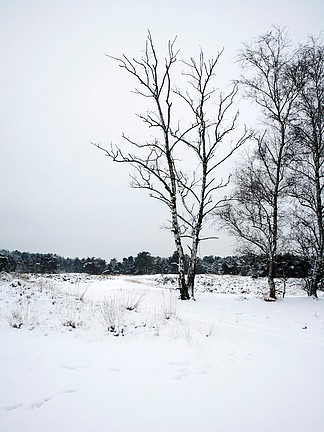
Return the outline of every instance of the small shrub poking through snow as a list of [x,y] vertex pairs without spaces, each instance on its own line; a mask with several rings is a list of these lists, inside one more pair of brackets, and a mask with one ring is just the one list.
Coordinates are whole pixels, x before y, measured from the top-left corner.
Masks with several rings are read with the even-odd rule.
[[86,295],[89,289],[89,285],[87,284],[81,284],[79,281],[76,286],[75,295],[76,300],[81,301],[79,302],[84,302],[85,298]]
[[105,330],[112,333],[116,336],[122,335],[124,333],[125,321],[125,316],[126,310],[121,298],[116,295],[111,296],[113,297],[103,299],[99,304],[98,311],[98,317],[99,321],[103,326]]
[[172,290],[167,290],[169,291],[162,291],[162,298],[161,309],[162,315],[164,319],[168,320],[172,318],[176,318],[178,315],[178,296],[176,291]]
[[135,311],[137,310],[145,295],[145,292],[138,292],[135,290],[130,290],[126,292],[125,293],[122,302],[126,310],[131,311]]
[[13,285],[11,283],[10,288],[15,288],[16,292],[12,294],[11,301],[7,303],[7,311],[2,314],[3,317],[8,324],[13,328],[20,329],[23,327],[28,326],[32,331],[38,323],[40,313],[39,306],[40,306],[34,298],[34,292],[30,286],[18,281],[18,283]]
[[81,303],[73,299],[68,299],[62,304],[57,305],[56,311],[59,322],[65,327],[70,329],[75,329],[81,327],[83,320],[83,316]]
[[24,324],[26,324],[28,313],[28,309],[25,309],[20,306],[22,305],[16,304],[5,317],[9,325],[13,328],[19,329],[23,327]]

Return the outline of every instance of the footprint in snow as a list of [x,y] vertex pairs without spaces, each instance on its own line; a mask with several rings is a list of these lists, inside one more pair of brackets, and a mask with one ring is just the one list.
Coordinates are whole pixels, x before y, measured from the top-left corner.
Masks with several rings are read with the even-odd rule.
[[46,397],[42,399],[31,404],[30,404],[29,408],[32,409],[37,409],[41,407],[47,402],[48,402],[53,399],[53,396],[48,396],[50,397]]
[[187,373],[180,373],[175,375],[174,374],[173,379],[177,380],[181,380],[181,379],[189,377],[189,374]]
[[24,405],[21,403],[17,404],[15,404],[3,407],[1,410],[2,411],[8,412],[22,407]]
[[79,389],[72,388],[70,389],[68,389],[60,391],[50,396],[45,397],[33,403],[28,406],[29,409],[36,409],[40,408],[46,403],[50,401],[55,397],[61,394],[67,394],[76,392]]
[[[188,361],[176,361],[174,362],[170,362],[169,365],[173,366],[177,369],[175,374],[174,374],[172,378],[176,380],[180,380],[184,378],[187,378],[193,375],[203,375],[207,373],[208,371],[204,368],[199,368],[192,367],[192,362]],[[212,368],[208,365],[206,365],[206,368]]]
[[174,366],[180,367],[181,366],[186,366],[190,364],[192,362],[188,361],[176,361],[172,362],[169,362],[169,365]]
[[178,380],[180,380],[184,378],[189,378],[190,376],[197,375],[204,375],[208,372],[207,371],[202,369],[203,370],[198,370],[189,372],[186,370],[178,371],[180,372],[173,376],[173,379]]
[[71,370],[84,369],[88,369],[91,367],[87,366],[73,366],[62,364],[59,366],[65,369]]

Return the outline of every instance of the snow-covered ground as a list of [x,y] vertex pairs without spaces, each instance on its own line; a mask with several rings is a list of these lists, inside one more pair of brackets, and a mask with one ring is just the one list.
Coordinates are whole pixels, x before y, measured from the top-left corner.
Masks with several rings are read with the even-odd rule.
[[261,295],[266,289],[266,280],[238,277],[198,276],[196,301],[178,302],[173,278],[169,276],[127,277],[87,277],[83,275],[37,276],[23,277],[16,275],[0,274],[0,432],[7,432],[267,432],[322,432],[324,423],[324,298],[322,292],[318,300],[306,297],[299,280],[287,281],[286,297],[275,302],[264,302]]

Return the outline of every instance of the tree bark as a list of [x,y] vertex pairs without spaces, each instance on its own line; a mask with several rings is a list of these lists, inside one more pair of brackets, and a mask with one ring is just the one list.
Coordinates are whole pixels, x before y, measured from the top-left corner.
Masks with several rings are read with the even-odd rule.
[[314,266],[310,283],[310,286],[308,291],[308,295],[313,297],[318,298],[317,292],[319,284],[321,280],[321,271],[323,263],[323,257],[321,256],[317,256],[315,262]]
[[196,272],[197,252],[197,250],[195,250],[191,255],[190,267],[189,265],[187,280],[188,292],[191,298],[194,299],[194,288]]
[[268,276],[267,276],[269,288],[269,298],[275,300],[276,298],[276,288],[274,280],[275,274],[275,258],[273,255],[270,259],[269,263]]

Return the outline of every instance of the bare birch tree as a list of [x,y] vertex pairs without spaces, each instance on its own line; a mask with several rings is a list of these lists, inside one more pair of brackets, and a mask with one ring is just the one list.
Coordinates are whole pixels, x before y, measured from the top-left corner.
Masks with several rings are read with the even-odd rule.
[[210,85],[215,75],[215,69],[222,52],[218,53],[215,60],[205,61],[203,52],[201,51],[198,62],[192,57],[189,62],[183,62],[187,69],[183,74],[187,77],[192,91],[184,93],[175,89],[176,94],[185,101],[194,120],[196,136],[192,137],[188,133],[182,134],[177,131],[172,135],[193,152],[198,161],[198,166],[193,176],[178,178],[181,200],[186,211],[183,220],[185,224],[187,235],[190,239],[190,260],[187,278],[187,285],[191,296],[194,296],[194,282],[195,278],[198,246],[201,241],[210,239],[201,235],[204,223],[223,202],[223,197],[215,201],[213,196],[214,192],[227,186],[229,180],[216,178],[218,168],[243,144],[252,137],[252,133],[245,128],[228,147],[222,152],[220,148],[228,143],[227,139],[231,140],[237,127],[238,111],[231,113],[238,89],[237,84],[233,85],[230,91],[225,94],[217,91]]
[[324,232],[324,207],[324,199],[323,195],[324,187],[324,48],[323,41],[311,37],[306,45],[302,46],[299,56],[292,70],[292,76],[297,80],[302,79],[302,84],[297,101],[298,112],[294,124],[294,132],[295,144],[298,151],[295,152],[295,162],[292,167],[295,180],[292,195],[297,198],[298,204],[295,208],[293,220],[294,224],[293,235],[299,246],[299,252],[307,256],[313,264],[312,274],[308,283],[308,294],[317,297],[317,291],[323,277]]
[[[188,87],[184,90],[175,84],[173,73],[179,52],[175,48],[175,40],[168,43],[168,53],[165,59],[161,60],[156,51],[150,32],[146,41],[145,49],[141,58],[117,57],[109,56],[140,85],[134,90],[137,95],[147,99],[153,108],[143,114],[137,114],[140,120],[155,133],[151,140],[145,142],[133,140],[123,134],[123,138],[132,150],[128,151],[121,146],[113,145],[107,149],[98,144],[93,144],[105,152],[113,161],[130,164],[134,169],[131,186],[148,190],[151,197],[161,202],[169,208],[171,216],[170,224],[179,258],[178,266],[180,298],[184,300],[194,296],[194,284],[198,246],[203,239],[202,230],[205,221],[217,207],[219,200],[214,201],[214,193],[227,184],[226,180],[214,180],[220,166],[233,152],[245,142],[250,134],[245,128],[237,138],[237,111],[231,114],[237,90],[236,84],[225,94],[219,92],[212,86],[221,52],[214,58],[206,62],[202,51],[198,61],[192,58],[187,62],[180,63],[186,70],[182,75],[181,81],[185,80]],[[188,276],[184,273],[184,239],[190,239],[190,262]],[[197,166],[192,170],[188,169],[179,156],[182,152],[187,160],[194,159]],[[189,116],[182,123],[179,119],[179,112],[184,112]],[[220,145],[225,146],[225,151],[219,154]],[[228,135],[233,135],[237,139],[229,140]]]
[[236,187],[233,197],[234,201],[227,204],[220,214],[232,233],[255,246],[268,256],[268,271],[269,299],[276,299],[276,289],[274,280],[276,259],[280,234],[283,208],[282,202],[291,187],[288,172],[288,167],[292,160],[292,129],[291,124],[294,114],[295,101],[298,94],[298,85],[289,75],[290,67],[294,53],[290,49],[290,44],[285,30],[275,26],[271,31],[261,36],[251,45],[245,44],[240,53],[239,57],[244,73],[240,81],[246,92],[246,96],[261,110],[260,121],[263,130],[256,134],[257,147],[255,151],[249,155],[247,165],[236,175]]

